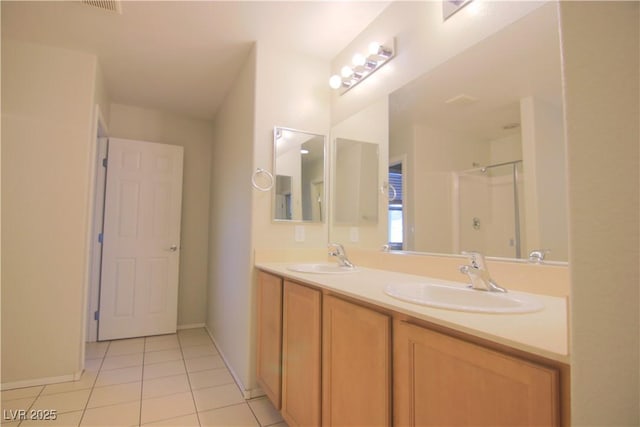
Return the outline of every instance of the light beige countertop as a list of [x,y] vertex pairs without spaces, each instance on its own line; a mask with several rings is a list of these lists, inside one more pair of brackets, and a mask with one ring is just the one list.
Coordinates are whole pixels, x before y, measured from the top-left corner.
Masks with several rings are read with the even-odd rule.
[[[567,298],[539,295],[535,295],[545,306],[543,310],[531,313],[515,314],[496,314],[474,313],[427,307],[402,301],[388,295],[383,291],[386,285],[393,283],[433,281],[445,283],[452,283],[440,279],[375,269],[358,267],[358,271],[342,274],[322,274],[293,272],[286,268],[294,263],[278,262],[262,262],[255,265],[258,269],[315,286],[400,313],[533,354],[569,364],[568,345]],[[508,289],[509,285],[505,282],[504,286]]]

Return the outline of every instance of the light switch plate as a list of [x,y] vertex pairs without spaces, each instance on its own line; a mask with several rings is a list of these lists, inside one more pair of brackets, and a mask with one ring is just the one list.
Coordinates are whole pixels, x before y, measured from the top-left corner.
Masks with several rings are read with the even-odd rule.
[[304,226],[297,225],[299,226],[295,226],[295,241],[298,242],[304,242],[305,240],[305,230]]

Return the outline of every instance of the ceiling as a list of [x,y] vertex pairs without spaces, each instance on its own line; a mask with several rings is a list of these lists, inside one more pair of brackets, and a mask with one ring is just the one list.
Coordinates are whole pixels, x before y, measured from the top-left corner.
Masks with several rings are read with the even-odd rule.
[[125,1],[121,3],[122,14],[103,10],[75,1],[2,1],[2,37],[34,42],[97,54],[112,102],[162,110],[202,119],[212,119],[248,55],[255,41],[264,41],[294,51],[299,51],[329,62],[388,5],[390,1],[292,1],[284,2],[262,1]]

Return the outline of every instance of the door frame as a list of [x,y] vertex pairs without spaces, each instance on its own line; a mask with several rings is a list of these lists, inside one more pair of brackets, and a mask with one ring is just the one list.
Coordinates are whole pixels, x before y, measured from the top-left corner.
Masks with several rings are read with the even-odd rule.
[[[92,133],[92,163],[90,173],[90,188],[93,194],[89,197],[90,211],[87,248],[88,252],[87,261],[86,301],[83,337],[84,342],[97,342],[97,322],[94,318],[94,313],[99,309],[99,291],[102,248],[98,238],[102,232],[104,217],[104,205],[106,174],[106,170],[103,166],[103,160],[106,156],[108,131],[107,126],[98,104],[95,105],[94,112],[94,121]],[[84,362],[84,349],[82,358]]]

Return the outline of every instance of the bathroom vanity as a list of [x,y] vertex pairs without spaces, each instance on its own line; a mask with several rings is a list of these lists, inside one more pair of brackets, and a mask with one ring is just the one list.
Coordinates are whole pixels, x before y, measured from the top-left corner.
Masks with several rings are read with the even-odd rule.
[[258,263],[258,349],[257,372],[259,384],[290,426],[309,425],[413,426],[418,425],[546,425],[550,426],[569,425],[569,372],[567,348],[566,302],[564,298],[538,296],[544,305],[543,310],[525,314],[493,314],[462,312],[432,308],[397,300],[382,292],[388,283],[414,281],[423,277],[362,267],[352,273],[332,274],[297,273],[289,270],[286,263]]

